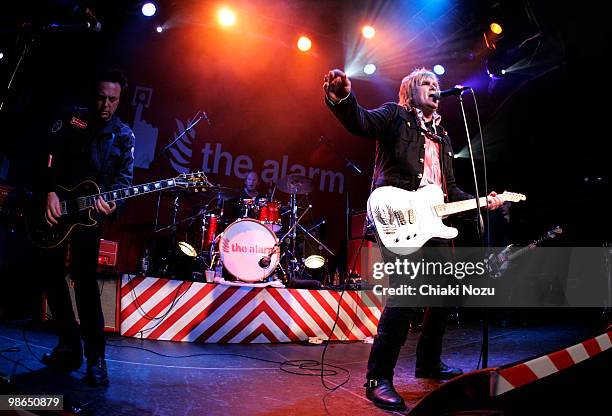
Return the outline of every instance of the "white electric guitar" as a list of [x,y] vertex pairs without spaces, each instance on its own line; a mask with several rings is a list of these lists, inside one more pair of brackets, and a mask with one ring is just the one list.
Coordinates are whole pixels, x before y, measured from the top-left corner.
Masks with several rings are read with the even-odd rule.
[[[427,185],[415,191],[408,191],[400,188],[389,186],[380,187],[374,190],[367,201],[367,211],[369,220],[374,224],[380,240],[384,247],[397,255],[407,255],[416,251],[432,238],[452,239],[458,235],[458,229],[444,225],[441,219],[450,215],[477,208],[476,199],[445,203],[441,188],[435,185]],[[496,195],[504,201],[518,202],[526,199],[526,195],[510,192],[506,192]],[[480,197],[479,202],[481,207],[486,206],[486,197]]]

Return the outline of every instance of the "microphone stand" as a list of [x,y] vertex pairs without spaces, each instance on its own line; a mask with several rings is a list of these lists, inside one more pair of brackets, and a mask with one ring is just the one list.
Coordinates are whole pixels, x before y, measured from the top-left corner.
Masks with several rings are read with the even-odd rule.
[[[173,216],[172,225],[159,229],[159,217],[162,192],[157,193],[156,209],[154,227],[154,233],[171,228],[172,237],[171,235],[172,251],[176,246],[176,219],[179,202],[179,197],[177,193],[173,206]],[[211,124],[205,112],[198,110],[194,118],[194,121],[186,127],[184,131],[162,149],[154,155],[152,164],[158,161],[161,156],[168,158],[167,151],[189,131],[193,128],[204,118]],[[152,245],[153,253],[156,254],[156,239],[153,239]]]
[[[481,240],[484,233],[484,224],[481,212],[480,211],[481,208],[479,198],[479,191],[475,165],[475,162],[468,125],[461,92],[458,96],[459,101],[466,133],[469,154],[471,163],[476,197],[476,206],[477,224],[476,229],[479,240]],[[482,346],[481,350],[482,358],[482,368],[487,368],[488,366],[489,327],[488,319],[483,315],[482,322]],[[469,88],[469,90],[473,95],[474,93],[473,89]]]
[[[319,142],[324,145],[328,147],[338,158],[343,160],[346,162],[346,166],[352,170],[358,175],[362,175],[363,173],[362,169],[357,166],[357,164],[342,154],[327,140],[326,140],[324,136],[320,136]],[[350,193],[347,189],[346,196],[345,223],[345,234],[346,248],[345,248],[347,264],[348,269],[348,246],[350,238]],[[351,274],[354,270],[347,270],[347,276]],[[357,257],[360,253],[356,253]]]

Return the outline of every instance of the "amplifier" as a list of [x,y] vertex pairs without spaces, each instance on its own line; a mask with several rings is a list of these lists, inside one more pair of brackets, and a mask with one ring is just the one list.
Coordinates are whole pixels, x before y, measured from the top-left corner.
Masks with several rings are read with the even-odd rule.
[[101,238],[98,260],[98,266],[116,266],[117,262],[118,246],[118,242],[102,239]]
[[[103,315],[104,315],[104,330],[107,332],[119,332],[120,327],[119,323],[120,311],[119,292],[120,294],[120,276],[116,275],[110,276],[107,275],[98,277],[98,285],[100,292]],[[67,274],[66,279],[68,284],[73,310],[78,323],[79,319],[76,307],[74,287],[74,283]],[[45,295],[43,302],[43,320],[52,319],[52,314],[48,306]]]

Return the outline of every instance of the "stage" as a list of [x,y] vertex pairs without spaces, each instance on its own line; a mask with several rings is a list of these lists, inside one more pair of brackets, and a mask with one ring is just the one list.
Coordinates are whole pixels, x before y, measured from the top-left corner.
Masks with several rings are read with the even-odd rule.
[[[0,362],[0,372],[10,375],[12,392],[35,394],[63,394],[66,405],[82,410],[77,414],[98,415],[221,415],[238,414],[261,415],[332,415],[387,414],[371,404],[364,396],[363,382],[370,345],[362,342],[331,343],[327,351],[324,363],[347,369],[351,378],[334,392],[329,392],[322,386],[317,370],[301,370],[290,365],[282,366],[286,370],[307,374],[297,375],[280,370],[281,363],[296,360],[320,361],[323,346],[300,343],[251,344],[206,344],[135,339],[108,333],[107,360],[111,382],[107,388],[88,388],[79,380],[84,374],[84,367],[69,376],[54,374],[44,367],[35,359],[55,346],[55,337],[46,330],[33,329],[23,324],[1,324],[0,329],[0,343],[3,358]],[[492,326],[490,336],[490,367],[502,366],[572,345],[598,333],[578,325],[544,325],[515,329]],[[467,372],[475,369],[479,358],[481,334],[478,324],[451,324],[446,334],[443,358],[451,365],[460,367]],[[413,375],[417,333],[412,333],[402,351],[396,371],[395,386],[411,408],[427,394],[443,384],[432,380],[416,379]],[[334,387],[347,380],[347,373],[338,369],[338,375],[324,377],[327,387]],[[551,398],[541,397],[544,402]]]

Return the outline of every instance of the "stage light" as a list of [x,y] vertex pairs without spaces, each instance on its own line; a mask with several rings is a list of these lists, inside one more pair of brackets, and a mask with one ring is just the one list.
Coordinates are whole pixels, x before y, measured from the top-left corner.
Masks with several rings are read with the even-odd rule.
[[165,29],[161,26],[157,26],[156,29],[157,33],[162,33],[164,30]]
[[219,23],[223,26],[231,26],[235,24],[236,20],[236,16],[234,12],[228,8],[220,8],[217,15]]
[[497,23],[494,22],[490,24],[490,28],[491,32],[497,35],[499,35],[501,34],[503,30],[501,25]]
[[500,71],[502,75],[505,75],[506,74],[506,70],[504,69],[503,69]]
[[0,54],[0,60],[3,59],[4,55],[1,51]]
[[365,65],[363,70],[365,74],[369,75],[373,74],[376,70],[376,66],[375,65],[370,63],[370,64]]
[[148,3],[144,3],[141,9],[142,14],[147,17],[150,17],[156,14],[156,7],[154,3],[150,2],[146,2]]
[[312,45],[312,44],[311,40],[307,37],[306,36],[302,36],[298,39],[297,44],[297,46],[299,50],[305,52],[311,49]]
[[374,37],[376,33],[375,29],[372,26],[366,25],[362,27],[362,34],[364,38],[369,39],[373,38]]
[[441,65],[438,64],[433,67],[433,69],[434,73],[441,76],[442,75],[445,73],[445,68]]

